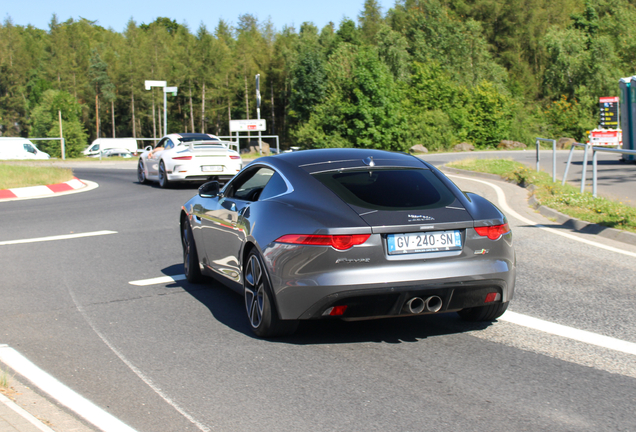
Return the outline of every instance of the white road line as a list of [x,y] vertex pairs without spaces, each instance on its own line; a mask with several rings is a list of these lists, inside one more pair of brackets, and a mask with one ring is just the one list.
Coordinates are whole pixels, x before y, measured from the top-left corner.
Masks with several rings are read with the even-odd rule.
[[198,421],[184,409],[173,400],[147,376],[120,352],[97,328],[84,309],[77,300],[72,290],[68,288],[69,295],[70,295],[78,310],[85,320],[95,333],[122,362],[160,397],[166,402],[203,432],[210,432],[209,428]]
[[534,222],[520,215],[509,207],[506,201],[504,192],[499,186],[483,180],[447,174],[448,176],[481,183],[492,187],[496,192],[498,200],[498,204],[503,212],[527,224],[535,226],[541,229],[560,236],[576,241],[613,252],[633,257],[636,257],[636,253],[616,248],[592,241],[542,225]]
[[0,246],[7,245],[22,244],[40,242],[52,241],[79,238],[112,234],[116,234],[118,233],[115,231],[102,230],[104,231],[99,231],[73,234],[53,236],[19,240],[7,241],[0,242]]
[[185,275],[175,275],[173,276],[166,276],[149,279],[133,281],[129,282],[129,284],[137,286],[146,286],[174,282],[186,279]]
[[38,367],[14,349],[6,345],[0,345],[0,360],[12,369],[30,381],[40,389],[82,417],[89,422],[105,432],[137,432],[124,423],[63,384],[49,374]]
[[38,429],[43,432],[54,432],[54,431],[28,412],[12,401],[8,398],[1,394],[0,395],[0,402],[6,406],[14,411]]
[[510,311],[506,311],[499,319],[500,320],[537,330],[550,334],[555,335],[585,343],[629,354],[636,355],[636,343],[629,342],[566,326],[542,320]]

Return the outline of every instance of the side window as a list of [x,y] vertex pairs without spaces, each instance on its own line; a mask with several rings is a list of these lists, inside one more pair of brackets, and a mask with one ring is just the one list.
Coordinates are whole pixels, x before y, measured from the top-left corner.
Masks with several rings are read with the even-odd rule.
[[165,146],[167,143],[169,139],[168,138],[164,138],[157,143],[154,148],[163,147],[165,148]]
[[224,195],[231,198],[235,198],[247,201],[257,201],[262,192],[272,177],[274,172],[271,168],[263,167],[252,169],[243,173],[228,185],[228,188]]
[[34,153],[35,155],[36,151],[34,147],[33,146],[33,145],[26,143],[28,144],[23,144],[24,148],[27,152]]
[[164,146],[164,149],[167,150],[174,148],[174,143],[169,139],[167,139]]
[[289,190],[287,184],[281,175],[276,172],[274,172],[269,181],[263,190],[260,195],[259,200],[262,200],[277,196],[285,193]]

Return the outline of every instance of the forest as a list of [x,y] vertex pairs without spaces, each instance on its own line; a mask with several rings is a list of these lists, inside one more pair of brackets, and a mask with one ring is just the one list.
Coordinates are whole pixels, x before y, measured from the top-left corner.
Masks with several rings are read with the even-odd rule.
[[[13,23],[9,17],[0,25],[0,136],[59,137],[58,110],[61,114],[68,158],[76,156],[96,137],[154,138],[163,135],[163,90],[144,90],[144,80],[163,80],[179,89],[177,96],[167,95],[168,127],[170,132],[201,132],[228,136],[230,119],[256,119],[255,75],[260,73],[261,117],[267,120],[267,134],[280,136],[282,148],[362,147],[404,151],[419,143],[431,151],[448,149],[464,141],[478,148],[492,148],[505,139],[531,144],[535,137],[585,139],[585,132],[598,126],[598,97],[618,95],[618,79],[636,74],[636,0],[397,0],[392,8],[384,12],[376,0],[364,0],[358,16],[318,28],[311,22],[279,29],[248,14],[239,16],[235,27],[220,19],[213,30],[202,24],[195,30],[164,16],[148,24],[129,21],[126,30],[120,33],[84,19],[60,21],[54,14],[47,30]],[[60,156],[59,144],[43,141],[37,145],[54,156]]]

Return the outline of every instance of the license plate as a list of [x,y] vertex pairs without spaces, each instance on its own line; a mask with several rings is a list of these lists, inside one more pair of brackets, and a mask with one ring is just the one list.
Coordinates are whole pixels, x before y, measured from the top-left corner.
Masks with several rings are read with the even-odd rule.
[[430,252],[442,251],[461,250],[462,246],[461,241],[461,232],[458,230],[450,230],[446,231],[441,231],[416,233],[394,234],[389,234],[387,237],[389,255]]
[[212,172],[223,171],[223,166],[201,166],[201,171],[204,172]]

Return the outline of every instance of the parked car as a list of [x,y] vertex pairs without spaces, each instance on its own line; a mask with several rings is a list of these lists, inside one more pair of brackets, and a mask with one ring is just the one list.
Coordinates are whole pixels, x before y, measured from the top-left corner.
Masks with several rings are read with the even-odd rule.
[[49,159],[50,155],[41,151],[29,140],[24,138],[4,137],[0,137],[0,160],[21,159]]
[[150,181],[157,181],[162,188],[169,187],[170,183],[180,181],[197,181],[214,180],[225,183],[233,177],[242,169],[242,160],[239,153],[230,148],[228,143],[223,142],[217,137],[213,135],[194,133],[184,133],[180,134],[170,134],[162,138],[154,147],[148,146],[140,156],[138,164],[138,182],[143,183]]
[[466,320],[494,320],[504,313],[514,293],[516,260],[511,231],[503,212],[480,195],[462,191],[434,166],[411,155],[366,149],[322,149],[299,151],[260,158],[251,163],[221,189],[217,182],[208,182],[182,207],[180,222],[185,274],[188,281],[199,282],[204,275],[215,278],[244,296],[246,316],[255,335],[266,337],[292,333],[300,320],[331,319],[359,320],[373,318],[414,316],[455,311]]
[[102,156],[105,157],[114,157],[131,158],[133,157],[133,153],[126,149],[116,148],[110,148],[112,149],[103,150],[102,152]]
[[111,149],[125,149],[131,153],[136,154],[138,150],[137,140],[133,138],[97,138],[83,151],[83,155],[91,157],[99,157],[101,148],[102,156],[104,151]]

